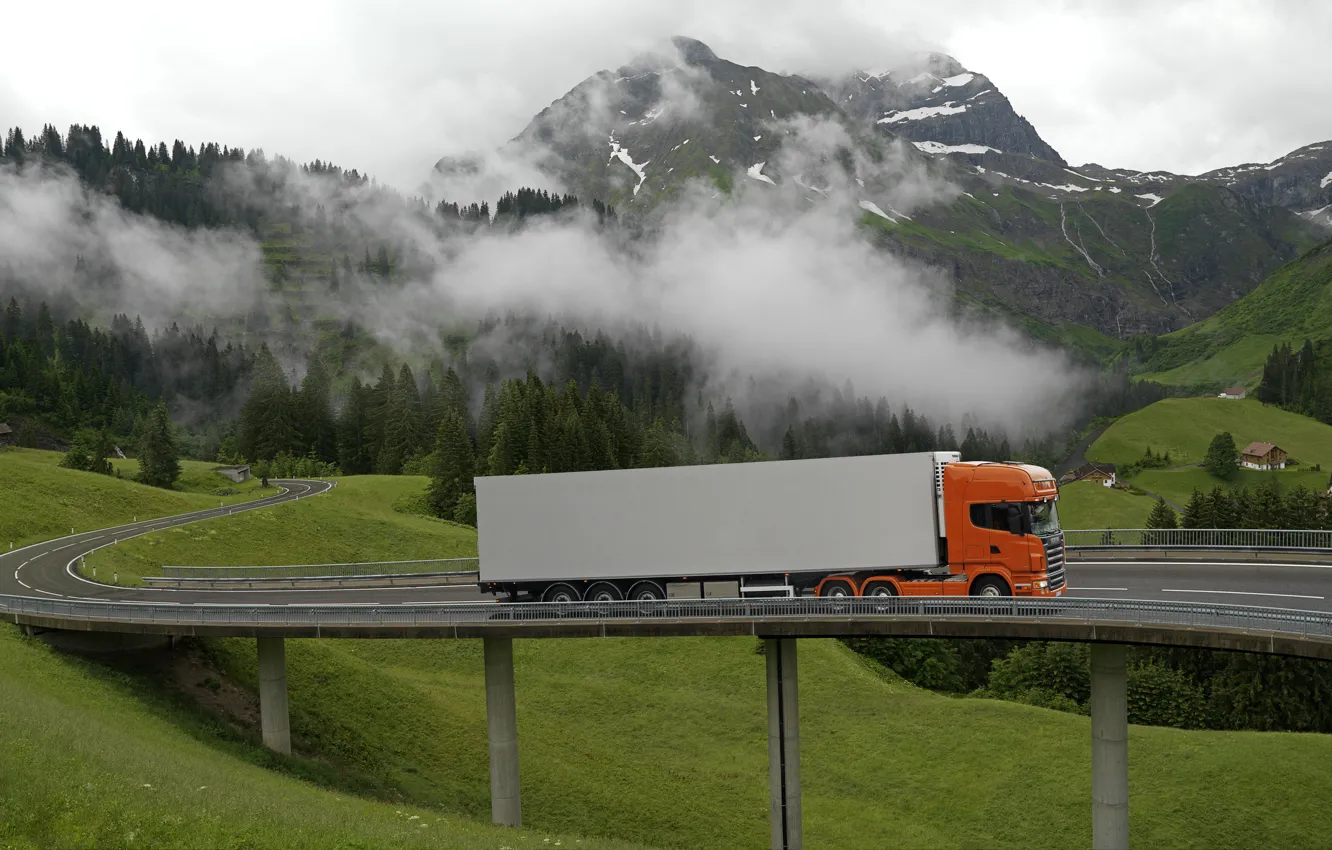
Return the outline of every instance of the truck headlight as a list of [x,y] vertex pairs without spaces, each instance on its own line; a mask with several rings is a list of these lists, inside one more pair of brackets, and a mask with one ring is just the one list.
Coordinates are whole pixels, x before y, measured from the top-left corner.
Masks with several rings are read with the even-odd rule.
[[1039,580],[1034,582],[1033,583],[1033,587],[1037,588],[1044,589],[1048,587],[1048,580]]

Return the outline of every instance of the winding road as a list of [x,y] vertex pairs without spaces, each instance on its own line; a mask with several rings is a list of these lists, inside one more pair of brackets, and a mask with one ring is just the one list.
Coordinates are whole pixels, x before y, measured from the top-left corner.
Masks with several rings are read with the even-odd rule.
[[331,490],[332,483],[320,481],[285,480],[273,482],[281,488],[281,493],[259,500],[69,535],[0,554],[0,595],[31,596],[91,600],[194,604],[245,602],[252,605],[316,604],[382,604],[435,602],[490,601],[471,586],[403,586],[382,588],[237,590],[207,590],[123,587],[92,581],[76,573],[77,558],[119,541],[156,531],[316,496]]
[[[40,595],[71,599],[191,604],[232,603],[243,600],[246,605],[337,604],[383,605],[440,602],[483,602],[492,600],[469,585],[410,585],[390,587],[310,589],[181,589],[122,587],[92,581],[79,575],[74,566],[78,558],[117,541],[160,530],[320,495],[334,486],[326,481],[277,481],[282,493],[251,502],[80,533],[39,543],[0,555],[0,594],[24,596]],[[1069,597],[1207,602],[1332,612],[1332,565],[1216,562],[1069,561]]]

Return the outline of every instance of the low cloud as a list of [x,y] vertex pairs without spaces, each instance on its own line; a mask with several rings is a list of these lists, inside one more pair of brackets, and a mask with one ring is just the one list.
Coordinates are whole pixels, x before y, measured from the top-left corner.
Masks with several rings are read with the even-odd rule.
[[21,169],[0,165],[0,281],[8,289],[49,301],[68,300],[79,306],[143,316],[146,322],[159,324],[193,315],[242,314],[265,290],[259,247],[249,235],[229,230],[190,230],[126,212],[114,198],[85,189],[73,175],[34,165]]

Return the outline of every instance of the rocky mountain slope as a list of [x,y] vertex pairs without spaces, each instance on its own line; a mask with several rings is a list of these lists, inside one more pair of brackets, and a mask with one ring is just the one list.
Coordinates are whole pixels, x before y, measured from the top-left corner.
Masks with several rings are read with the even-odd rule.
[[[815,126],[836,126],[845,140],[830,157],[842,159],[863,214],[860,222],[882,248],[949,271],[960,302],[1003,315],[1038,336],[1106,353],[1131,335],[1166,333],[1206,317],[1250,291],[1270,273],[1326,237],[1332,217],[1332,143],[1301,149],[1268,166],[1242,166],[1195,177],[1088,166],[1072,169],[988,78],[941,54],[923,54],[894,67],[817,80],[732,63],[693,39],[675,38],[673,55],[647,56],[588,78],[539,114],[510,144],[510,152],[523,156],[571,192],[613,203],[626,220],[650,223],[667,202],[694,183],[714,197],[734,190],[771,191],[795,185],[815,204],[824,201],[817,181],[790,163],[793,138]],[[951,189],[923,194],[903,189],[922,180]],[[458,161],[441,160],[440,170],[459,168]]]

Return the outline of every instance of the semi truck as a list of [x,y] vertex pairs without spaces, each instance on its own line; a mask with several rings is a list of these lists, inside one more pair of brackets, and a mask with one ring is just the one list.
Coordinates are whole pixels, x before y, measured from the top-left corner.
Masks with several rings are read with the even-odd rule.
[[962,462],[957,452],[916,453],[693,466],[482,477],[475,479],[478,516],[480,590],[511,601],[569,602],[790,596],[1059,596],[1065,591],[1065,548],[1057,511],[1058,485],[1047,469],[1017,462]]

